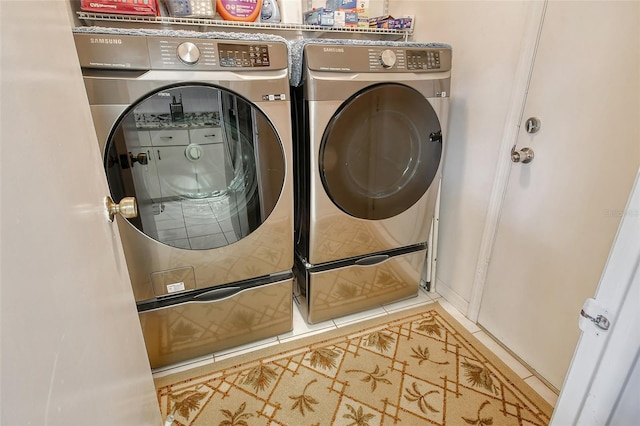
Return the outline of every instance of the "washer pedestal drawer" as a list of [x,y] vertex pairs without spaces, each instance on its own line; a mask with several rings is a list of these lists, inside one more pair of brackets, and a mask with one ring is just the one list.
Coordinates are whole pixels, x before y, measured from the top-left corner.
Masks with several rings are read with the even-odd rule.
[[370,265],[360,265],[353,263],[347,266],[326,270],[314,271],[314,267],[305,267],[304,263],[297,260],[294,271],[297,282],[295,287],[300,309],[307,322],[311,324],[366,310],[418,295],[420,278],[426,255],[426,249],[389,257],[386,261]]
[[288,332],[292,330],[292,290],[293,280],[290,274],[287,279],[242,290],[228,297],[211,301],[192,301],[138,313],[151,366],[156,368],[188,360],[197,357]]

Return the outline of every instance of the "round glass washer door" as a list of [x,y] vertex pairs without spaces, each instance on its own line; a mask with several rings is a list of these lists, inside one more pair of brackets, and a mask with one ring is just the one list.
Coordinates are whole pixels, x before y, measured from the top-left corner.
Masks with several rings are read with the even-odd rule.
[[413,88],[395,83],[386,83],[367,87],[344,102],[330,121],[323,135],[319,156],[320,175],[326,192],[335,204],[342,210],[352,216],[363,219],[376,220],[390,218],[405,211],[419,200],[431,185],[436,175],[442,156],[442,136],[440,124],[434,109],[425,97]]
[[117,203],[125,196],[136,197],[139,213],[137,218],[126,219],[140,231],[163,244],[184,249],[211,249],[231,244],[245,237],[258,228],[273,211],[282,191],[285,174],[285,160],[281,142],[275,129],[263,112],[241,96],[218,86],[198,84],[181,84],[157,90],[130,107],[121,115],[110,135],[105,148],[105,168],[112,197]]

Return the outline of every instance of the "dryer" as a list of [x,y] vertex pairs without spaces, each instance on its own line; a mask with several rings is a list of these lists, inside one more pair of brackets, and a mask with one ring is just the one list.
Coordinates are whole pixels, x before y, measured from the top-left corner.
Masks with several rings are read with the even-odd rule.
[[151,367],[156,368],[289,331],[292,327],[293,202],[291,130],[287,46],[283,39],[236,37],[231,34],[180,32],[179,38],[154,30],[104,30],[100,33],[79,29],[73,33],[112,198],[116,203],[125,197],[136,197],[139,215],[129,219],[116,216]]
[[332,43],[307,43],[303,49],[303,84],[296,91],[295,109],[299,115],[295,148],[296,190],[296,291],[303,314],[311,324],[417,295],[420,278],[428,249],[427,242],[439,187],[450,89],[451,49],[448,45],[384,44],[357,45]]

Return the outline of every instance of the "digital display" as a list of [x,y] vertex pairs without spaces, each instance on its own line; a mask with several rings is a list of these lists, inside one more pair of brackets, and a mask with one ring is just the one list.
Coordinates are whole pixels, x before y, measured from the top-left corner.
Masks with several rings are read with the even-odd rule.
[[407,50],[407,65],[409,70],[422,69],[436,69],[440,68],[440,52],[431,50]]
[[254,45],[223,43],[219,43],[218,48],[219,62],[221,67],[266,67],[270,65],[269,54],[267,45]]

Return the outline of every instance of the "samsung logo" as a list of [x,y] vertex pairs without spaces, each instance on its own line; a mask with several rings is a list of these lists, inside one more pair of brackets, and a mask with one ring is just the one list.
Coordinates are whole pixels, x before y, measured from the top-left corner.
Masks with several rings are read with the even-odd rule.
[[122,39],[112,38],[91,38],[90,41],[91,44],[115,44],[119,45],[122,44]]
[[333,53],[344,53],[344,48],[332,47],[324,47],[323,50],[324,52]]

